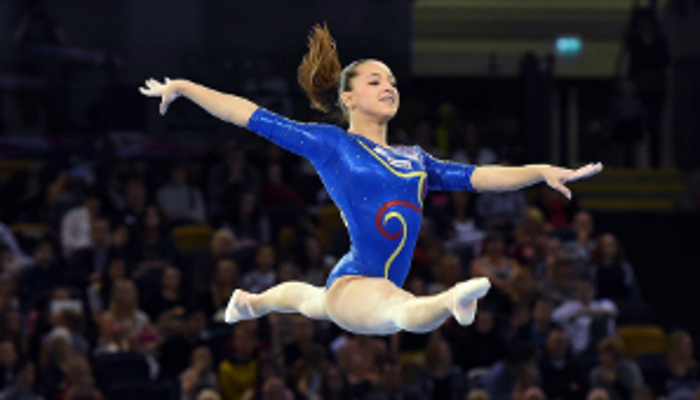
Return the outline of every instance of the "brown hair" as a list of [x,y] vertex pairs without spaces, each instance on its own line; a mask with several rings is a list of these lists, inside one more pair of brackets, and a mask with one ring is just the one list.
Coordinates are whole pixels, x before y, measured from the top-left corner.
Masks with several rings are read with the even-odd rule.
[[599,352],[605,352],[609,354],[616,362],[621,362],[625,357],[625,347],[624,343],[619,338],[615,337],[609,337],[604,339],[599,342],[597,347]]
[[335,42],[331,35],[326,22],[322,25],[318,24],[314,26],[311,34],[308,39],[308,52],[304,57],[298,69],[298,82],[311,101],[311,107],[328,114],[343,112],[343,120],[347,119],[347,110],[340,99],[340,93],[351,90],[350,81],[357,73],[355,68],[367,60],[359,60],[352,63],[343,69],[339,59]]
[[667,343],[667,349],[666,353],[667,359],[667,365],[670,366],[680,363],[688,363],[685,365],[694,366],[696,361],[692,359],[692,355],[690,359],[685,359],[682,354],[680,354],[679,348],[683,340],[687,338],[692,341],[692,337],[687,331],[678,330],[671,333],[668,338]]
[[617,236],[611,233],[606,233],[601,235],[600,235],[596,242],[594,249],[591,252],[590,259],[592,264],[600,264],[603,259],[603,253],[602,248],[605,237],[610,236],[612,237],[616,246],[617,253],[615,257],[615,262],[617,263],[622,262],[625,258],[625,253],[621,242]]

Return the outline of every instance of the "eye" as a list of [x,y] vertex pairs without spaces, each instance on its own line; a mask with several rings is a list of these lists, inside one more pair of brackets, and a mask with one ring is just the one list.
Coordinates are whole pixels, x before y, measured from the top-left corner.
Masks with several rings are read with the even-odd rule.
[[374,81],[369,83],[370,85],[374,85],[375,86],[379,84],[379,83],[378,81]]
[[399,83],[395,82],[391,84],[393,85],[392,86],[396,88],[398,88],[398,84]]

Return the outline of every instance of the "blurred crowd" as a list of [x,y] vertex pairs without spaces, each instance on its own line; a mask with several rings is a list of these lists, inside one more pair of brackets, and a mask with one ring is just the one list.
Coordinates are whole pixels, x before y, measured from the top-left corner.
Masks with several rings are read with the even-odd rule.
[[[493,289],[480,304],[475,324],[463,328],[451,319],[431,334],[402,333],[386,337],[355,337],[329,322],[312,321],[298,315],[278,314],[230,326],[223,323],[223,310],[235,287],[258,293],[282,281],[299,280],[322,286],[333,264],[348,250],[349,239],[336,209],[310,164],[249,133],[244,140],[234,140],[214,156],[187,160],[158,159],[122,160],[113,158],[42,160],[6,173],[0,207],[1,276],[0,281],[0,399],[283,399],[295,400],[372,399],[601,399],[624,400],[693,398],[698,381],[691,336],[683,332],[670,333],[666,349],[632,355],[619,331],[626,325],[645,322],[641,293],[620,239],[612,232],[597,232],[594,215],[543,185],[525,191],[498,193],[431,193],[425,202],[425,216],[406,289],[417,295],[431,295],[471,277],[486,276],[493,282]],[[435,155],[478,165],[509,163],[481,142],[478,126],[469,123],[426,120],[394,136],[396,140],[419,144]]]

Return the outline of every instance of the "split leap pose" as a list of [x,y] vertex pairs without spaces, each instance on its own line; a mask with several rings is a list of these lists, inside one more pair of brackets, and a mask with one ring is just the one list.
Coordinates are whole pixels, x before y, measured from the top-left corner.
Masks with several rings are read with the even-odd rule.
[[314,108],[328,113],[340,111],[349,125],[347,131],[333,125],[296,122],[259,107],[247,99],[222,93],[185,80],[148,81],[140,90],[144,95],[161,98],[160,111],[164,115],[171,102],[180,96],[188,98],[216,117],[256,133],[284,148],[309,160],[316,168],[330,196],[338,207],[351,239],[351,248],[330,273],[325,289],[300,282],[284,282],[260,294],[234,291],[225,313],[225,320],[230,323],[260,317],[271,312],[297,312],[314,319],[330,320],[352,333],[386,335],[402,330],[413,332],[427,332],[436,328],[452,315],[462,325],[471,324],[475,317],[477,300],[488,292],[491,283],[485,278],[470,279],[434,296],[416,297],[401,288],[408,273],[422,218],[423,200],[428,190],[448,191],[465,190],[478,192],[516,190],[543,181],[570,199],[571,193],[564,183],[594,175],[602,170],[602,164],[592,164],[573,170],[547,165],[529,165],[520,167],[478,166],[456,163],[435,159],[418,146],[388,146],[387,141],[387,124],[398,111],[399,95],[395,77],[385,63],[370,59],[357,60],[342,69],[334,42],[326,26],[315,26],[309,40],[309,49],[298,70],[298,79]]

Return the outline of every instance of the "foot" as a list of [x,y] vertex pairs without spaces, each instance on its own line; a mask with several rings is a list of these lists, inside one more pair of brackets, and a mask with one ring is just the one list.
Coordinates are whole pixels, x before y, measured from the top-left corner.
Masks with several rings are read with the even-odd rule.
[[452,312],[456,320],[463,326],[472,324],[475,318],[477,307],[477,300],[485,296],[491,287],[490,281],[486,278],[476,278],[457,284],[453,289]]
[[250,305],[249,298],[250,294],[237,288],[233,293],[228,303],[226,310],[225,309],[224,321],[229,324],[233,324],[242,320],[246,320],[256,318]]

